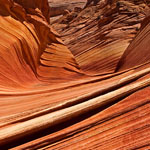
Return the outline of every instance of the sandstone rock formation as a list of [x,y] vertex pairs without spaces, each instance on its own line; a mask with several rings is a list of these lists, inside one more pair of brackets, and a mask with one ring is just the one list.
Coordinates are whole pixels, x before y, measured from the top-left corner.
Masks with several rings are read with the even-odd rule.
[[85,0],[70,0],[72,1],[68,0],[63,0],[65,1],[59,0],[48,0],[50,8],[50,17],[54,17],[50,19],[52,20],[50,21],[60,18],[60,15],[65,15],[69,13],[75,9],[78,8],[83,8],[85,5]]
[[76,9],[70,13],[65,15],[50,25],[50,13],[49,5],[47,0],[0,0],[0,83],[0,149],[12,149],[16,150],[25,149],[61,149],[75,150],[96,149],[100,150],[129,149],[150,149],[150,77],[150,49],[149,45],[150,39],[150,22],[148,1],[141,0],[135,1],[115,0],[108,4],[107,1],[100,1],[94,6],[87,5],[85,9],[81,10]]
[[[74,55],[77,61],[81,68],[89,74],[93,74],[112,73],[114,72],[121,57],[139,30],[141,21],[148,15],[149,11],[148,6],[138,0],[138,5],[136,2],[130,1],[129,2],[125,1],[116,2],[112,3],[111,7],[105,4],[100,1],[98,5],[89,7],[85,9],[80,13],[76,13],[75,17],[70,17],[73,19],[71,20],[68,15],[60,19],[58,23],[54,23],[53,26],[61,35],[65,43],[69,48]],[[60,24],[62,24],[62,28],[60,30]],[[67,19],[69,18],[69,22]],[[78,48],[80,45],[80,49]],[[71,35],[74,34],[74,36]]]

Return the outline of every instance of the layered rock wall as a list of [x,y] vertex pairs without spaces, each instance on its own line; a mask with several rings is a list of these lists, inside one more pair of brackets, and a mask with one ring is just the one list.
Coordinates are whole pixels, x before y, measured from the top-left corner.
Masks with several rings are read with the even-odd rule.
[[[75,11],[62,17],[52,25],[57,29],[60,35],[51,27],[49,19],[50,13],[48,2],[44,0],[0,0],[0,100],[0,149],[12,149],[16,150],[25,149],[66,149],[70,150],[83,149],[96,149],[101,150],[105,149],[109,150],[116,149],[149,149],[150,129],[150,111],[149,107],[150,101],[150,75],[149,34],[150,30],[149,23],[149,8],[145,1],[128,1],[120,0],[118,5],[117,1],[112,1],[112,5],[104,5],[100,2],[95,6],[88,7],[82,10]],[[60,37],[65,41],[63,43]]]

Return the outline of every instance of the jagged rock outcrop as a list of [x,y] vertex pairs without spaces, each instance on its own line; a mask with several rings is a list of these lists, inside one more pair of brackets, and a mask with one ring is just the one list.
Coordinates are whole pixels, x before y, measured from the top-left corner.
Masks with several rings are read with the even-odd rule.
[[150,129],[150,111],[149,107],[150,101],[150,67],[149,40],[150,22],[148,2],[143,0],[135,1],[115,0],[108,4],[104,1],[99,1],[96,6],[91,6],[81,10],[76,9],[53,23],[52,25],[59,33],[53,30],[50,24],[50,12],[47,0],[0,0],[0,82],[0,150],[11,148],[16,150],[23,149],[66,149],[70,150],[83,149],[96,149],[100,150],[125,149],[149,149],[150,145],[149,141]]
[[[69,14],[58,21],[58,22],[53,25],[56,30],[61,34],[63,39],[67,45],[74,55],[78,63],[82,69],[89,74],[113,73],[116,69],[118,62],[133,39],[139,30],[141,21],[148,15],[149,9],[147,5],[142,1],[138,1],[138,3],[133,1],[124,1],[112,2],[111,6],[101,1],[95,6],[92,6],[85,9],[80,13],[75,15],[72,13],[75,17],[71,17],[68,22]],[[60,30],[60,24],[63,24],[62,28]],[[58,23],[58,28],[56,27]],[[63,25],[66,23],[66,26]],[[74,34],[74,36],[71,35]]]

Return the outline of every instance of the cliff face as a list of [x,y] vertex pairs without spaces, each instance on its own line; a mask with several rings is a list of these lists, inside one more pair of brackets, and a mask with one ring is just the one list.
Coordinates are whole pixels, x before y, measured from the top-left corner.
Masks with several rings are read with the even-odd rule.
[[50,24],[50,14],[49,5],[47,0],[0,0],[0,100],[0,149],[60,149],[76,150],[77,149],[96,149],[100,150],[125,149],[149,149],[150,121],[149,109],[150,99],[150,56],[149,51],[150,33],[150,22],[148,1],[126,1],[122,0],[118,1],[100,1],[96,4],[87,5],[85,9],[76,9]]

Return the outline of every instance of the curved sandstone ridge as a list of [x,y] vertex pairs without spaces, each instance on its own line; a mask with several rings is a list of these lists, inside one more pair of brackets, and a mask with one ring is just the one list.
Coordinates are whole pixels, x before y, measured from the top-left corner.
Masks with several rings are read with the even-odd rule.
[[[1,41],[0,47],[1,51],[1,81],[6,87],[6,81],[8,81],[8,86],[11,86],[15,84],[24,84],[34,82],[38,79],[39,80],[52,80],[53,78],[57,78],[61,79],[73,76],[75,76],[77,71],[79,73],[78,66],[73,57],[73,56],[67,48],[62,42],[59,37],[55,32],[53,32],[49,25],[49,11],[47,1],[19,1],[5,1],[6,4],[0,6],[1,16],[1,20],[0,27],[1,33],[0,37]],[[1,1],[1,4],[5,2]]]
[[149,55],[150,30],[149,5],[147,1],[126,1],[122,0],[118,1],[100,1],[91,6],[86,5],[84,9],[76,9],[51,24],[59,33],[59,34],[51,27],[49,18],[50,12],[47,0],[0,0],[0,94],[0,149],[12,149],[16,150],[23,149],[69,149],[67,150],[86,149],[111,150],[116,149],[120,150],[127,149],[150,149],[150,107],[150,53]]

